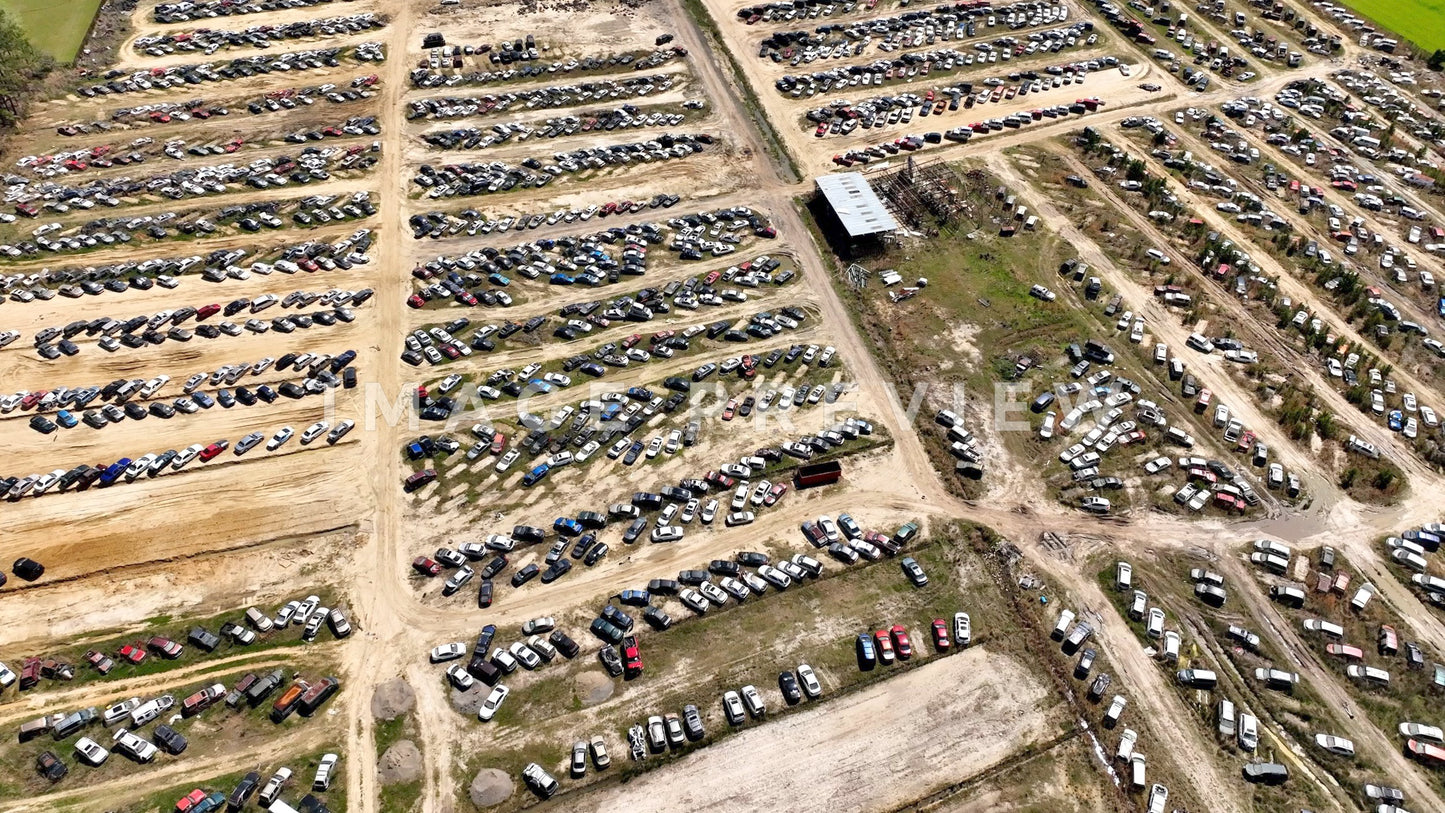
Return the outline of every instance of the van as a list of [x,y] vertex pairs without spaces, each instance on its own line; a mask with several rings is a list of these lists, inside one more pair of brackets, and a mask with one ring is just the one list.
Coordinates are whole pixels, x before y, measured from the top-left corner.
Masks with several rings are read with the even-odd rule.
[[1142,789],[1146,784],[1146,763],[1144,755],[1136,751],[1130,756],[1130,778],[1131,786],[1136,789]]
[[1115,759],[1122,761],[1128,761],[1133,752],[1133,747],[1138,738],[1138,734],[1132,729],[1126,728],[1123,733],[1116,751]]
[[1121,561],[1116,563],[1115,586],[1115,590],[1122,591],[1131,589],[1132,585],[1132,566],[1127,562]]
[[1332,622],[1312,618],[1302,620],[1302,626],[1306,631],[1319,632],[1336,640],[1343,639],[1345,632],[1342,626]]
[[80,710],[64,716],[53,723],[52,734],[56,740],[64,739],[78,732],[97,719],[98,715],[94,708]]
[[1272,554],[1257,552],[1250,554],[1250,561],[1257,566],[1261,567],[1277,574],[1283,574],[1287,571],[1289,563],[1288,559]]
[[19,742],[23,743],[35,738],[50,730],[51,726],[51,719],[48,715],[41,718],[24,723],[19,727],[18,738]]
[[1177,680],[1182,686],[1199,689],[1212,689],[1217,685],[1218,679],[1216,673],[1211,670],[1197,669],[1185,669],[1176,673]]
[[1103,723],[1106,728],[1112,728],[1118,723],[1123,711],[1127,705],[1127,700],[1121,695],[1115,695],[1112,700],[1110,705],[1103,716]]
[[290,716],[295,709],[302,695],[309,686],[304,682],[298,681],[289,688],[274,702],[270,717],[274,723],[280,723]]
[[1170,426],[1166,433],[1166,439],[1171,442],[1186,448],[1191,448],[1194,444],[1194,439],[1186,432],[1177,426]]
[[1237,730],[1236,710],[1232,701],[1226,698],[1221,698],[1216,705],[1216,717],[1218,733],[1222,736],[1231,739],[1235,737]]
[[1133,597],[1128,611],[1131,619],[1138,621],[1143,619],[1147,608],[1148,596],[1144,591],[1134,590]]
[[1351,607],[1357,611],[1362,611],[1376,592],[1376,588],[1372,584],[1367,582],[1358,589],[1351,601]]
[[1056,623],[1051,633],[1051,637],[1055,640],[1063,640],[1064,636],[1075,617],[1075,613],[1067,609],[1062,610]]
[[1247,752],[1254,752],[1258,745],[1258,721],[1256,717],[1242,711],[1237,717],[1237,741],[1240,748]]
[[1075,626],[1061,646],[1062,651],[1067,655],[1074,655],[1082,645],[1086,641],[1091,637],[1093,631],[1091,626],[1087,623],[1081,622]]
[[1270,588],[1270,595],[1271,599],[1287,606],[1298,609],[1303,606],[1306,597],[1304,591],[1297,587],[1289,585],[1275,585]]

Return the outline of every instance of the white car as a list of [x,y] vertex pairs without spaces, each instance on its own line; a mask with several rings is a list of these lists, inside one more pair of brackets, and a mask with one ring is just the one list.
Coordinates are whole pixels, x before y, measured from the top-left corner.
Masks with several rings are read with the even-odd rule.
[[98,766],[102,764],[108,759],[110,752],[89,737],[81,737],[75,744],[74,748],[78,758],[92,766]]
[[1440,727],[1410,722],[1400,723],[1398,729],[1402,737],[1428,741],[1434,743],[1445,743],[1445,734]]
[[107,727],[116,725],[129,718],[130,714],[142,701],[138,698],[132,698],[127,700],[120,701],[105,709],[102,715],[103,724]]
[[116,748],[128,754],[136,761],[140,763],[146,763],[152,761],[158,752],[157,746],[141,738],[128,730],[122,728],[117,730],[113,736],[113,740]]
[[1337,755],[1352,757],[1355,753],[1355,746],[1351,740],[1341,737],[1324,734],[1316,734],[1315,741],[1318,746]]
[[301,434],[300,441],[301,445],[306,445],[314,441],[329,429],[330,423],[324,420],[320,420],[310,426]]
[[312,790],[323,791],[329,789],[334,768],[339,759],[338,755],[334,753],[327,753],[322,757],[315,774],[312,786]]
[[4,664],[0,662],[0,689],[6,688],[16,682],[17,678],[16,674]]
[[291,439],[295,431],[289,426],[285,426],[280,429],[267,443],[266,447],[267,451],[273,451],[279,448]]
[[961,648],[969,646],[971,642],[971,620],[969,614],[964,612],[959,612],[954,615],[953,624],[954,630],[954,641],[956,645]]
[[479,707],[478,715],[480,720],[485,721],[491,720],[509,693],[509,688],[499,683]]
[[505,473],[516,461],[520,456],[520,452],[515,449],[507,451],[500,459],[494,468],[497,473]]
[[465,665],[460,663],[455,663],[446,670],[446,676],[455,687],[461,691],[466,691],[472,688],[475,682],[474,678],[467,670]]
[[438,663],[456,659],[462,657],[465,653],[467,648],[465,643],[458,642],[440,645],[432,649],[430,653],[430,658],[432,663]]
[[813,670],[808,664],[804,663],[799,665],[797,669],[797,677],[800,685],[804,693],[811,699],[816,699],[821,696],[822,688]]
[[292,778],[292,770],[286,767],[280,767],[262,788],[257,798],[260,806],[269,808],[279,796],[286,782]]
[[709,499],[707,503],[703,506],[700,512],[699,517],[702,523],[709,524],[714,520],[719,507],[719,502],[715,499]]

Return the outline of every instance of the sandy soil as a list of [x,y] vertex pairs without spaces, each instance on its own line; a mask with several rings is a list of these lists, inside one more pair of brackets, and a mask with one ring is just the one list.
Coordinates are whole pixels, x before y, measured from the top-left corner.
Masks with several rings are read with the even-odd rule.
[[[957,782],[1044,736],[1053,717],[1051,695],[1024,667],[1008,658],[978,648],[941,660],[829,704],[738,735],[620,787],[612,787],[582,797],[570,806],[582,811],[605,811],[624,805],[642,811],[671,811],[683,807],[720,805],[735,811],[775,811],[779,799],[801,799],[843,810],[890,810],[946,782]],[[870,776],[867,794],[859,794],[858,777],[865,773]],[[967,766],[959,764],[959,754],[968,754]],[[940,720],[956,721],[950,725],[937,725]]]

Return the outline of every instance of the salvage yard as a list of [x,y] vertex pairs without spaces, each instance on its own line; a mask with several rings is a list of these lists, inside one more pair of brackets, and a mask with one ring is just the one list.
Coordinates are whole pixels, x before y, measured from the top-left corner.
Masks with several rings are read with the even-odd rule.
[[[546,809],[1209,810],[1445,810],[1435,696],[1445,681],[1445,570],[1439,564],[1445,229],[1441,84],[1409,48],[1329,2],[1207,2],[1196,7],[1045,0],[910,5],[892,0],[507,2],[148,2],[107,6],[101,69],[57,68],[0,149],[6,180],[0,214],[0,620],[0,802],[10,810],[409,812]],[[63,62],[84,34],[39,6],[20,23]]]

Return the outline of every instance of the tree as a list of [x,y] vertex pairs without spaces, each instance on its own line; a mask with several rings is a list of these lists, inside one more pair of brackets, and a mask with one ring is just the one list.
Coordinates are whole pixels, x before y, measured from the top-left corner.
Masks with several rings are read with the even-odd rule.
[[0,11],[0,126],[11,127],[22,115],[25,101],[35,90],[40,81],[54,66],[53,60],[36,49],[28,40],[22,28],[6,13]]
[[1445,67],[1445,49],[1436,49],[1427,60],[1427,65],[1431,70],[1440,71]]

